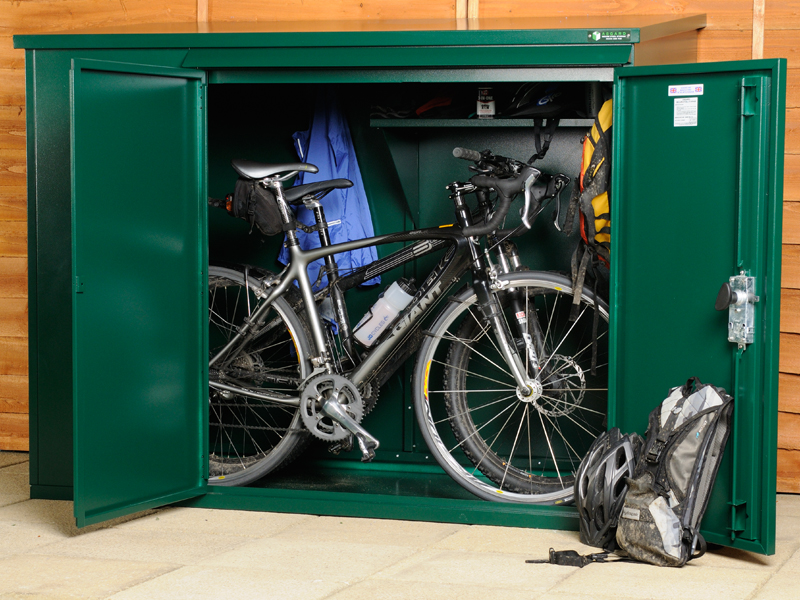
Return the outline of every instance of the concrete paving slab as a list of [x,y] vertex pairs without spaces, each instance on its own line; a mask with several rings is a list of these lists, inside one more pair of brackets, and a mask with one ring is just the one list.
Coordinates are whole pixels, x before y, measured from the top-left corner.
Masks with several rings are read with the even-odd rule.
[[37,548],[63,540],[63,535],[54,532],[41,524],[37,523],[6,521],[0,521],[0,557],[6,557],[31,551]]
[[40,524],[43,531],[61,534],[64,538],[88,534],[103,529],[109,528],[150,515],[155,511],[145,511],[77,529],[73,512],[73,503],[68,501],[28,500],[7,506],[0,507],[0,521],[21,521]]
[[300,537],[283,537],[277,536],[247,543],[235,549],[201,561],[201,566],[223,570],[230,567],[248,569],[261,569],[268,568],[271,572],[280,573],[282,578],[298,580],[318,580],[350,584],[361,580],[411,555],[415,550],[403,546],[364,544],[341,541],[319,541],[311,535]]
[[578,532],[513,528],[509,527],[477,526],[468,526],[455,534],[435,544],[436,549],[467,550],[474,552],[509,553],[524,555],[530,559],[548,559],[550,547],[556,550],[574,550],[581,554],[595,553],[601,550],[580,543]]
[[677,597],[696,597],[701,589],[704,596],[729,600],[746,600],[769,579],[771,572],[764,570],[716,568],[700,566],[700,561],[679,568],[658,567],[645,564],[623,562],[588,565],[551,589],[551,593],[566,593],[589,596],[614,597],[621,594],[649,600],[673,600]]
[[22,474],[8,473],[8,467],[0,470],[0,507],[9,505],[30,499],[29,478],[27,474]]
[[330,600],[471,600],[487,600],[497,598],[516,598],[520,597],[519,589],[453,584],[444,584],[436,582],[424,582],[370,579],[346,588],[330,597]]
[[613,596],[601,596],[593,593],[591,594],[584,594],[566,593],[549,591],[531,600],[640,600],[641,596],[623,596],[615,593]]
[[346,584],[321,580],[300,580],[284,579],[282,572],[265,569],[247,569],[187,566],[130,588],[122,592],[110,596],[109,600],[185,600],[189,597],[193,600],[219,600],[229,598],[240,600],[314,600],[328,597]]
[[304,521],[318,519],[314,516],[277,513],[189,508],[178,507],[159,510],[145,517],[128,522],[118,527],[133,531],[169,531],[200,532],[212,534],[233,534],[240,536],[259,538],[271,536]]
[[510,589],[529,592],[548,590],[580,569],[576,567],[567,567],[545,564],[525,564],[525,558],[519,555],[482,552],[478,553],[459,551],[430,549],[418,553],[408,559],[382,571],[371,578],[375,580],[417,582],[428,582],[449,585],[461,585]]
[[778,494],[776,501],[776,512],[777,516],[791,516],[800,517],[800,494]]
[[[781,568],[781,573],[791,573],[800,574],[800,549],[792,554],[784,564]],[[800,578],[798,578],[798,584],[800,584]],[[800,590],[798,594],[800,597]]]
[[800,539],[800,516],[796,517],[792,516],[781,516],[776,525],[776,543],[785,542],[791,543]]
[[175,569],[177,565],[141,562],[87,559],[57,556],[44,556],[36,554],[22,554],[0,559],[0,593],[36,595],[51,597],[104,598],[112,594]]
[[714,547],[703,556],[693,561],[693,565],[704,567],[765,570],[772,573],[781,568],[800,547],[800,540],[784,541],[776,543],[776,553],[770,557],[732,548],[724,547]]
[[72,537],[49,545],[36,551],[41,554],[88,558],[169,563],[183,565],[193,564],[201,560],[230,550],[246,542],[249,538],[232,535],[226,536],[194,532],[152,531],[127,531],[115,528],[108,528],[91,534]]
[[767,581],[757,592],[752,598],[752,600],[796,600],[800,594],[798,591],[799,577],[797,572],[785,572],[781,570]]
[[[2,473],[5,474],[23,475],[29,478],[29,461],[20,461],[20,462],[1,467],[2,469]],[[28,482],[25,483],[28,485]]]
[[423,548],[446,538],[468,527],[464,525],[378,519],[327,517],[313,517],[289,528],[280,533],[278,537],[282,539],[301,537],[314,539],[318,542],[352,542],[364,544],[389,544],[393,546],[406,546]]
[[23,463],[28,463],[29,459],[29,454],[25,452],[0,451],[0,469],[12,465]]

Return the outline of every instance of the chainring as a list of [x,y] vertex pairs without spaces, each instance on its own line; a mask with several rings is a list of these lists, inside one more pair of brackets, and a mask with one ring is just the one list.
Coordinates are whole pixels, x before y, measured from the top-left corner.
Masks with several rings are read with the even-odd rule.
[[351,418],[357,422],[361,421],[364,415],[364,403],[361,396],[355,386],[346,378],[340,375],[332,374],[322,374],[314,377],[309,381],[301,393],[300,402],[301,417],[304,424],[313,436],[328,442],[340,441],[349,435],[349,431],[337,422],[323,413],[322,408],[324,401],[330,398],[334,392],[338,391],[338,401]]

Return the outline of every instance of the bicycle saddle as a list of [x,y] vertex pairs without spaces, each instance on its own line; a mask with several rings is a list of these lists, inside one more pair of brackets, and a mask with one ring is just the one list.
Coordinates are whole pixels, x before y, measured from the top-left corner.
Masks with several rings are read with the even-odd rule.
[[231,164],[235,171],[243,177],[250,179],[262,179],[280,173],[286,173],[294,171],[301,171],[313,173],[317,173],[319,169],[315,166],[307,163],[295,163],[271,164],[239,159],[233,159]]
[[322,192],[326,193],[334,189],[345,189],[353,186],[353,182],[347,179],[334,179],[330,180],[310,183],[284,189],[284,197],[289,204],[298,205],[302,203],[302,198]]

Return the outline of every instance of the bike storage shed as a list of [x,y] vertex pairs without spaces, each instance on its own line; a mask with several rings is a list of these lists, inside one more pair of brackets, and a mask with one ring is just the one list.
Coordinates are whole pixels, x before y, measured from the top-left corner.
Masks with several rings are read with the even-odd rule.
[[[206,210],[205,198],[233,191],[232,157],[268,161],[293,160],[290,133],[304,127],[301,117],[315,85],[336,84],[342,93],[373,210],[376,234],[452,221],[444,184],[469,177],[465,164],[449,155],[454,145],[494,151],[524,160],[531,154],[531,121],[456,119],[390,121],[368,117],[369,97],[412,88],[433,94],[442,84],[467,89],[472,100],[478,87],[539,82],[568,82],[602,86],[614,96],[609,425],[643,433],[652,408],[691,375],[727,389],[736,399],[732,434],[704,523],[703,534],[711,542],[767,554],[774,553],[778,358],[785,70],[783,59],[696,64],[696,35],[705,16],[461,21],[220,23],[155,25],[64,34],[15,36],[15,47],[26,49],[28,120],[31,490],[33,498],[73,499],[79,526],[182,500],[190,506],[578,529],[573,507],[523,506],[474,500],[449,480],[418,444],[406,370],[385,386],[377,407],[363,424],[383,442],[376,461],[365,466],[352,456],[336,459],[321,452],[257,486],[242,488],[207,487],[207,258],[274,261],[276,246],[247,235],[247,225]],[[728,312],[713,309],[719,288],[735,275],[754,285],[752,342],[728,342]],[[562,123],[542,169],[575,173],[578,142],[592,121],[577,119]],[[541,245],[524,249],[537,269],[568,269],[571,244],[548,223],[537,223]],[[377,292],[364,291],[363,306],[368,308]]]

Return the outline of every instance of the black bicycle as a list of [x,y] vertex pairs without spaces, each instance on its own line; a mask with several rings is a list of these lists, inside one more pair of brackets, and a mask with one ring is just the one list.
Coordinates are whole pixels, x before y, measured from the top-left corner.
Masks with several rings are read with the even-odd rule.
[[[317,172],[313,165],[301,163],[276,165],[233,160],[236,173],[272,192],[279,209],[291,261],[279,275],[255,267],[211,265],[209,269],[209,345],[210,485],[242,485],[253,481],[295,458],[313,436],[328,442],[334,452],[359,447],[364,460],[371,460],[379,443],[360,422],[374,405],[378,388],[416,351],[412,398],[418,423],[432,456],[457,483],[483,499],[521,503],[561,503],[571,501],[575,471],[590,444],[606,426],[608,305],[587,288],[574,297],[571,279],[557,273],[525,270],[513,239],[527,231],[535,218],[570,182],[566,175],[549,175],[511,158],[456,148],[454,155],[474,162],[471,180],[448,185],[456,223],[331,245],[321,201],[324,194],[353,184],[343,179],[284,188],[282,183],[300,171]],[[344,293],[360,284],[434,251],[443,255],[417,289],[404,281],[410,302],[364,346],[348,315]],[[340,273],[333,256],[341,251],[405,241],[405,247],[350,273]],[[304,252],[298,245],[292,205],[302,204],[314,212],[321,248]],[[328,284],[315,294],[306,266],[322,257]],[[521,193],[525,201],[519,226],[503,230],[512,202]],[[471,210],[466,199],[474,195],[478,208]],[[462,278],[466,281],[458,291],[451,291]],[[321,318],[320,311],[332,313],[332,318]]]

